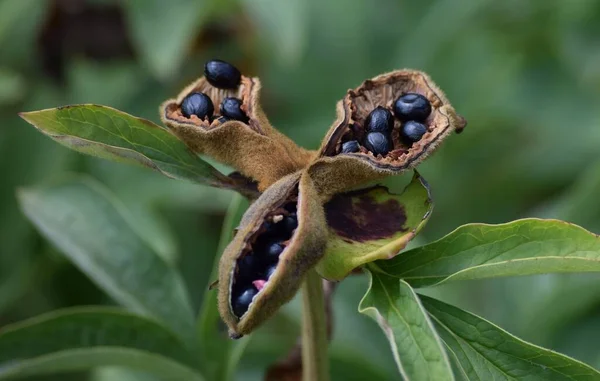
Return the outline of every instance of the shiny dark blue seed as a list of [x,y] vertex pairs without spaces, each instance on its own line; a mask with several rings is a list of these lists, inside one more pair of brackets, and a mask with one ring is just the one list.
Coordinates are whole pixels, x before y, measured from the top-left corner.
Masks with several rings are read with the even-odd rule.
[[267,280],[269,280],[271,278],[277,267],[278,266],[274,265],[268,268],[265,274]]
[[354,140],[352,140],[346,142],[342,144],[342,153],[351,153],[358,152],[360,148],[358,141]]
[[282,244],[276,243],[271,243],[267,248],[266,252],[266,256],[269,261],[274,262],[272,261],[277,261],[284,248]]
[[248,309],[251,302],[258,292],[252,285],[246,289],[233,299],[232,304],[232,308],[234,313],[237,317],[241,317]]
[[240,99],[232,97],[226,97],[222,102],[220,106],[220,111],[223,116],[227,118],[241,121],[245,123],[248,123],[248,118],[245,113],[241,109],[242,102]]
[[378,106],[368,115],[366,120],[365,125],[367,132],[379,132],[387,134],[393,129],[393,118],[392,113],[388,110],[380,106]]
[[230,120],[231,120],[231,119],[224,116],[222,116],[217,119],[220,124],[221,122],[221,124],[226,122]]
[[424,124],[414,121],[408,121],[403,124],[401,128],[400,135],[401,139],[404,143],[411,144],[420,140],[425,133],[426,133],[427,129]]
[[379,154],[384,155],[388,153],[391,149],[390,140],[387,135],[380,132],[371,132],[366,135],[364,146],[375,155]]
[[255,271],[256,266],[257,262],[254,256],[251,253],[244,255],[244,256],[238,260],[238,275],[240,278],[247,279],[251,277]]
[[205,65],[204,72],[206,78],[210,84],[218,88],[229,89],[233,89],[239,86],[241,79],[241,73],[236,67],[224,61],[215,59],[207,62]]
[[423,121],[431,114],[431,105],[427,98],[420,94],[414,93],[408,93],[398,97],[394,104],[394,113],[399,120],[404,121],[412,120]]
[[191,118],[191,115],[195,115],[201,119],[207,118],[211,118],[214,112],[214,108],[213,104],[211,100],[206,94],[199,92],[195,92],[186,96],[183,100],[181,106],[181,111],[183,115],[187,118]]
[[298,227],[297,215],[293,214],[285,217],[282,222],[284,228],[287,233],[291,233],[292,231]]

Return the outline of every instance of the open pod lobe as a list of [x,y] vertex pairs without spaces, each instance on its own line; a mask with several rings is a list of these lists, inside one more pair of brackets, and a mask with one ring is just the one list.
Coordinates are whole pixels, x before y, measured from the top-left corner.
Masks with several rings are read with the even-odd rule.
[[221,259],[219,271],[219,312],[229,328],[231,337],[236,338],[249,333],[275,313],[279,308],[293,297],[300,287],[306,272],[314,266],[322,258],[326,246],[327,230],[323,209],[310,178],[298,172],[282,179],[270,187],[253,203],[244,216],[234,238],[225,250]]
[[[257,182],[261,191],[279,179],[306,166],[314,154],[299,147],[294,142],[271,126],[260,105],[260,79],[242,76],[238,87],[226,89],[214,87],[204,76],[187,86],[175,99],[168,100],[162,104],[159,111],[163,122],[196,153],[205,154],[236,169],[246,176]],[[214,111],[202,118],[192,114],[187,117],[182,107],[184,100],[192,94],[202,94],[208,97],[210,104]],[[239,102],[239,116],[238,120],[222,115],[224,100],[232,98]]]
[[[346,191],[366,182],[378,180],[414,168],[436,149],[443,140],[453,131],[460,132],[466,125],[466,121],[456,113],[443,93],[424,72],[410,70],[397,70],[365,81],[354,90],[349,90],[344,98],[337,105],[337,119],[327,134],[319,151],[319,158],[312,163],[308,170],[320,194],[326,201],[335,194]],[[415,108],[419,101],[421,109]]]

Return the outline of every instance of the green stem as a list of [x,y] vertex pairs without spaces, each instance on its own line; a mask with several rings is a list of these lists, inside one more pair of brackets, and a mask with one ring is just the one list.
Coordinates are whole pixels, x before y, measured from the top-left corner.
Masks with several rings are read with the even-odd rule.
[[327,332],[327,324],[325,312],[325,306],[322,282],[321,278],[314,269],[309,271],[302,287],[303,298],[302,315],[302,347],[303,381],[329,381],[329,365],[327,349],[328,345]]

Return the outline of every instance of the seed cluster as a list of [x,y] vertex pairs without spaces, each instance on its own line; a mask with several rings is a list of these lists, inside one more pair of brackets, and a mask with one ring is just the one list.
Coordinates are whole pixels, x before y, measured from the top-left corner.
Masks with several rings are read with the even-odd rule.
[[[187,95],[182,101],[180,106],[182,115],[189,119],[193,115],[210,123],[215,119],[222,123],[231,120],[236,120],[248,123],[249,119],[242,109],[242,100],[234,97],[225,97],[220,104],[219,111],[220,115],[214,115],[215,108],[213,102],[209,96],[202,92],[195,91]],[[210,60],[205,65],[204,73],[207,81],[216,88],[229,90],[239,88],[241,81],[241,73],[236,67],[224,61],[218,60]]]
[[[397,98],[393,104],[393,113],[385,107],[378,106],[369,113],[363,123],[364,130],[356,120],[342,139],[340,153],[370,152],[376,156],[380,155],[384,157],[394,150],[404,152],[414,143],[419,141],[428,130],[424,123],[431,113],[431,105],[427,98],[417,93],[405,93]],[[394,115],[398,122],[395,124]],[[396,124],[398,128],[394,129]]]
[[234,315],[240,318],[248,309],[250,304],[254,298],[265,286],[277,269],[280,256],[290,241],[298,225],[297,212],[297,200],[290,200],[267,216],[257,233],[250,240],[248,247],[237,260],[234,273],[231,297],[231,304]]

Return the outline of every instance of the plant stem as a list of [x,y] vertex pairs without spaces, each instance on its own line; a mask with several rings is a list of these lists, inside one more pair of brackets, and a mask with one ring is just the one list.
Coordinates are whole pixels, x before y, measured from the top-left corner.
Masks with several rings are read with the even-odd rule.
[[329,381],[329,365],[327,349],[328,345],[327,332],[327,323],[325,313],[325,307],[322,280],[314,269],[309,271],[302,287],[303,300],[302,313],[302,349],[303,381]]

